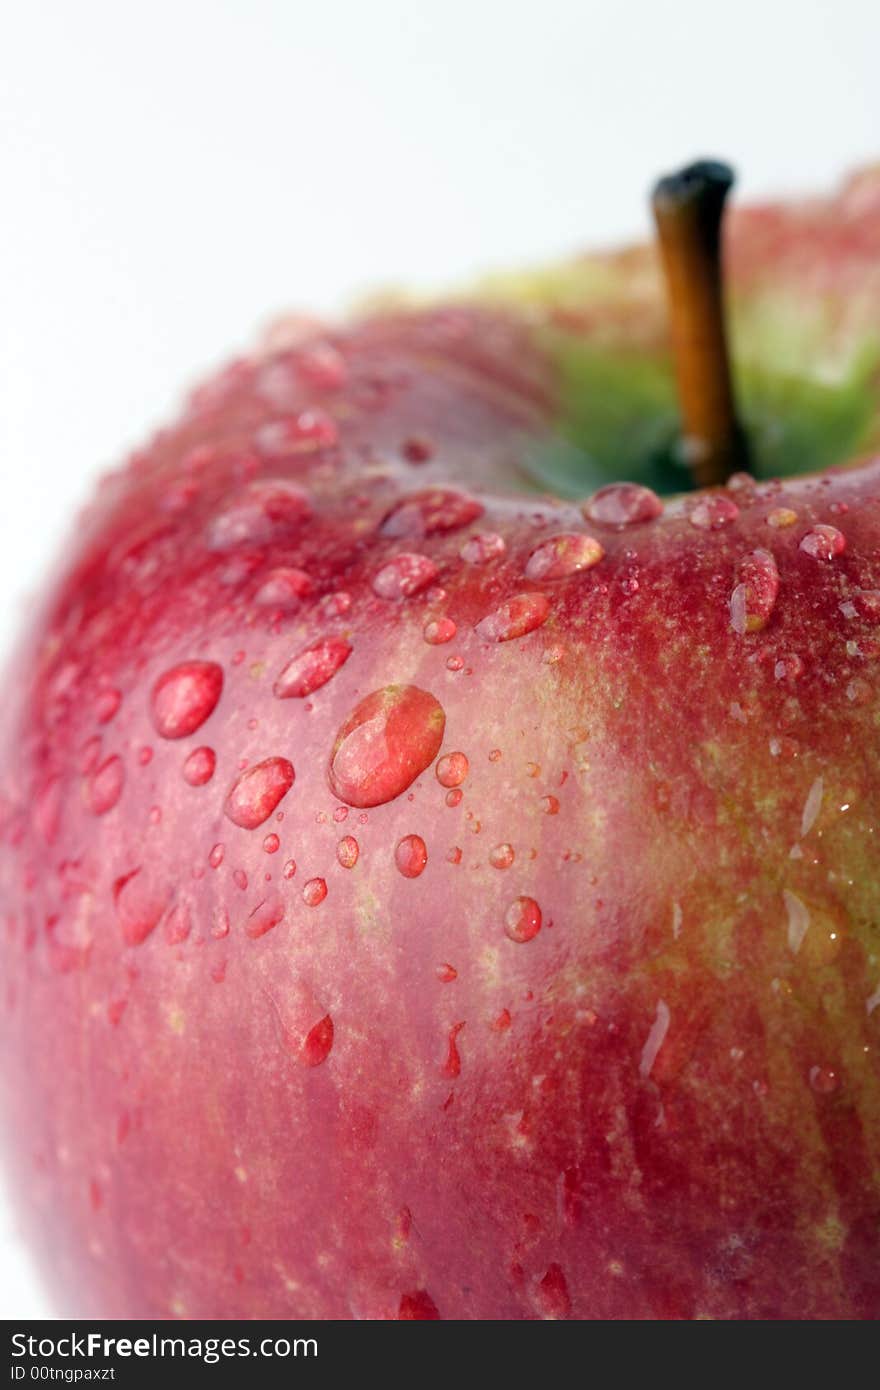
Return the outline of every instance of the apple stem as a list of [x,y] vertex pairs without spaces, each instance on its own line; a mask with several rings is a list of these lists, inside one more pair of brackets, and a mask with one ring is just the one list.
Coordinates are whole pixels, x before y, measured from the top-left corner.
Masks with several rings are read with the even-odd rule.
[[732,473],[748,469],[748,443],[737,417],[725,330],[721,254],[721,229],[724,204],[735,177],[728,165],[712,161],[698,161],[658,181],[653,191],[652,204],[666,280],[675,368],[683,428],[680,449],[696,486],[721,486]]

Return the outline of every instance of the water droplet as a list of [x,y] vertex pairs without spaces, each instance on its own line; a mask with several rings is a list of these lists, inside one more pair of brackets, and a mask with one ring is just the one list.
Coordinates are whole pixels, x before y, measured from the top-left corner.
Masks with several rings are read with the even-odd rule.
[[569,1293],[563,1270],[559,1264],[553,1263],[548,1267],[546,1272],[537,1284],[535,1290],[535,1302],[543,1320],[564,1320],[571,1316],[572,1307]]
[[142,944],[155,928],[167,907],[169,896],[168,888],[151,883],[138,868],[117,879],[113,886],[113,901],[125,944],[131,946]]
[[531,941],[538,933],[542,924],[542,914],[539,905],[532,897],[520,896],[511,903],[506,912],[504,922],[505,933],[513,942],[524,943]]
[[799,549],[812,558],[822,561],[830,561],[843,552],[846,546],[846,540],[844,536],[837,528],[828,525],[818,524],[808,530],[799,543]]
[[217,869],[223,861],[225,850],[225,846],[221,843],[216,843],[213,847],[209,855],[209,863],[212,868]]
[[334,1038],[334,1029],[332,1017],[328,1014],[310,1029],[303,1042],[300,1052],[301,1059],[305,1065],[312,1067],[319,1065],[325,1061],[332,1049]]
[[280,849],[280,839],[274,832],[267,835],[262,842],[263,851],[268,854],[274,854]]
[[217,663],[202,661],[189,661],[174,667],[164,673],[154,685],[151,696],[151,710],[154,726],[162,738],[175,739],[189,736],[204,723],[216,707],[223,688],[223,670]]
[[549,794],[541,798],[541,807],[545,814],[552,815],[558,814],[560,807],[559,800],[553,795]]
[[375,575],[372,582],[373,591],[379,597],[390,600],[399,600],[416,595],[429,586],[437,576],[438,572],[436,565],[426,556],[415,553],[401,553],[389,560]]
[[233,872],[233,882],[240,891],[246,891],[248,884],[248,875],[243,869],[239,868]]
[[405,878],[418,878],[426,867],[428,858],[427,848],[423,839],[414,833],[402,838],[398,843],[395,850],[395,863],[398,870]]
[[443,786],[448,788],[460,786],[467,777],[469,770],[469,760],[463,752],[452,752],[441,757],[438,761],[436,769],[436,776],[439,783]]
[[566,577],[596,565],[604,557],[604,550],[598,540],[588,535],[577,533],[566,533],[549,539],[531,553],[525,568],[525,576],[531,580],[552,580]]
[[296,865],[295,861],[291,859],[286,862],[283,869],[283,876],[285,880],[290,880],[295,876],[296,870]]
[[206,544],[211,551],[222,551],[247,544],[260,545],[284,538],[297,529],[310,513],[309,499],[302,489],[284,480],[276,479],[253,482],[210,521],[206,533]]
[[331,789],[340,800],[359,809],[384,804],[401,795],[435,758],[442,741],[445,725],[445,712],[431,693],[409,685],[389,685],[366,696],[355,708],[340,728],[331,755],[328,776]]
[[270,757],[243,772],[233,785],[227,797],[224,809],[227,816],[233,823],[245,829],[254,829],[263,823],[272,813],[294,783],[295,774],[292,764],[286,759],[279,757]]
[[347,835],[338,842],[336,853],[339,864],[346,869],[352,869],[357,862],[359,854],[359,846],[355,836]]
[[440,1069],[441,1076],[451,1079],[458,1077],[461,1072],[461,1059],[457,1043],[457,1038],[466,1025],[463,1021],[453,1024],[448,1034],[447,1055]]
[[462,670],[464,666],[464,659],[457,655],[454,655],[447,658],[446,665],[447,669],[453,672],[457,672]]
[[793,954],[797,954],[802,945],[810,924],[810,914],[808,908],[798,896],[788,890],[784,890],[783,895],[787,916],[787,941],[789,949]]
[[786,653],[775,662],[773,668],[774,680],[791,682],[799,678],[804,670],[804,662],[797,653]]
[[768,524],[775,529],[785,529],[795,524],[798,519],[798,513],[789,508],[782,507],[773,509],[768,515],[767,520]]
[[713,493],[703,497],[690,509],[689,518],[690,524],[698,529],[715,531],[725,528],[739,517],[739,507],[733,499],[721,493]]
[[816,777],[811,785],[803,808],[801,824],[801,837],[806,836],[812,829],[819,815],[824,795],[824,781],[823,777]]
[[448,850],[446,857],[447,862],[451,864],[460,864],[462,859],[462,852],[460,848],[456,846],[454,846]]
[[305,571],[292,567],[280,567],[273,570],[267,575],[254,596],[254,602],[261,606],[288,610],[298,607],[302,599],[312,591],[312,581]]
[[204,785],[213,777],[216,765],[216,755],[213,749],[205,745],[196,749],[188,756],[183,765],[183,777],[188,784],[195,787]]
[[497,533],[485,532],[476,534],[468,539],[461,548],[459,553],[462,560],[469,564],[480,565],[486,564],[504,554],[506,550],[506,544],[503,537]]
[[856,677],[848,682],[845,691],[847,699],[855,705],[866,705],[871,701],[873,693],[870,684],[861,677]]
[[493,847],[489,853],[489,861],[491,865],[497,869],[507,869],[513,864],[515,857],[515,852],[512,846],[506,842]]
[[434,1302],[426,1290],[421,1289],[402,1295],[399,1305],[397,1320],[441,1320],[440,1315]]
[[623,482],[610,484],[598,490],[583,507],[584,515],[593,522],[618,527],[627,527],[652,521],[662,514],[663,508],[661,500],[652,490],[637,484]]
[[519,638],[535,630],[545,622],[550,612],[550,602],[543,593],[523,593],[515,596],[475,625],[475,632],[486,641],[503,642]]
[[409,436],[401,446],[401,454],[409,463],[420,464],[427,462],[432,458],[434,451],[432,443],[424,436]]
[[115,688],[109,687],[103,689],[99,694],[96,702],[95,711],[96,718],[99,724],[106,724],[112,719],[119,709],[122,698],[121,692]]
[[328,413],[320,409],[314,408],[263,424],[257,431],[254,442],[258,451],[264,458],[279,459],[332,447],[338,443],[339,432],[337,423]]
[[93,774],[89,787],[88,795],[90,808],[95,815],[103,815],[110,811],[118,802],[124,785],[125,771],[122,759],[117,755],[112,755]]
[[457,625],[450,617],[442,617],[441,618],[429,620],[423,630],[423,635],[426,642],[433,645],[443,644],[453,639],[457,633]]
[[192,929],[192,922],[190,910],[188,904],[182,903],[174,906],[167,914],[164,925],[164,934],[166,942],[170,945],[177,945],[188,939]]
[[381,527],[382,534],[387,536],[420,538],[456,530],[468,524],[480,516],[485,511],[481,503],[463,493],[445,489],[435,488],[411,494],[398,503],[385,518]]
[[810,1069],[809,1078],[811,1088],[820,1095],[829,1095],[835,1092],[839,1086],[839,1077],[836,1071],[828,1067],[814,1066]]
[[249,916],[245,924],[245,934],[252,939],[256,939],[262,936],[283,921],[285,908],[281,896],[276,892],[270,892],[266,898],[255,907]]
[[732,629],[741,635],[762,630],[768,623],[773,611],[779,591],[779,573],[773,556],[767,550],[757,549],[741,559],[737,567],[736,582],[730,601],[730,621]]
[[436,968],[435,973],[437,979],[442,983],[450,983],[457,979],[458,972],[450,963],[443,963]]
[[661,1048],[665,1040],[669,1028],[671,1017],[669,1008],[664,1000],[660,999],[657,1004],[655,1017],[642,1050],[639,1065],[639,1074],[644,1080],[649,1077]]
[[303,899],[307,906],[314,907],[323,902],[327,895],[327,885],[323,878],[317,877],[309,880],[303,885],[302,894]]
[[312,643],[290,660],[281,672],[272,688],[278,698],[304,698],[325,685],[347,660],[352,650],[351,644],[340,638],[323,638]]
[[463,793],[460,789],[456,788],[448,791],[445,798],[445,802],[448,807],[454,808],[460,805],[463,798]]

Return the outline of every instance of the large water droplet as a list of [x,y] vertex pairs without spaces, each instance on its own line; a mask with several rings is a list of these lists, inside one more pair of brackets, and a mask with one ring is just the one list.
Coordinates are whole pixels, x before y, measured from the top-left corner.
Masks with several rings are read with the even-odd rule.
[[421,538],[458,529],[478,518],[484,511],[483,505],[465,494],[447,489],[434,488],[410,494],[395,506],[385,518],[381,527],[382,534],[389,536]]
[[213,777],[216,765],[216,755],[213,749],[207,746],[203,746],[194,750],[186,759],[183,766],[183,777],[188,784],[195,787],[205,785]]
[[395,863],[398,870],[405,878],[418,878],[426,867],[428,858],[427,848],[424,841],[419,835],[411,834],[402,838],[398,843],[395,850]]
[[113,755],[103,762],[93,775],[90,782],[88,791],[90,809],[97,815],[102,815],[110,811],[118,802],[124,785],[125,771],[122,759],[117,755]]
[[741,635],[747,633],[762,630],[770,619],[777,599],[780,581],[777,566],[771,553],[763,549],[756,549],[741,560],[737,568],[736,581],[730,600],[730,620],[732,629]]
[[531,941],[538,933],[542,924],[542,913],[538,904],[532,897],[520,896],[512,902],[505,913],[504,924],[505,933],[513,942],[524,943]]
[[583,510],[586,517],[597,523],[618,527],[627,527],[652,521],[661,515],[663,508],[661,500],[652,490],[637,484],[623,482],[610,484],[598,490],[585,504]]
[[373,578],[372,587],[377,596],[391,600],[400,600],[420,593],[432,583],[437,576],[438,572],[436,565],[426,556],[415,553],[402,553],[395,556],[384,565]]
[[278,698],[302,698],[311,694],[326,684],[351,655],[352,645],[340,638],[324,638],[314,642],[291,659],[279,675],[273,687],[274,693]]
[[246,829],[254,829],[265,822],[294,783],[295,774],[292,764],[286,759],[279,757],[271,757],[243,772],[233,785],[227,797],[224,809],[227,816],[234,824]]
[[285,537],[298,528],[310,513],[309,499],[303,490],[284,480],[260,480],[251,484],[211,520],[206,531],[206,543],[211,550],[220,551],[246,544],[263,544]]
[[552,580],[566,577],[594,566],[603,558],[604,550],[598,540],[588,535],[577,533],[566,533],[549,539],[531,553],[525,568],[525,576],[531,580]]
[[834,526],[818,524],[808,530],[799,543],[799,549],[813,558],[822,561],[829,562],[844,551],[846,544],[846,540],[843,534]]
[[550,602],[543,593],[523,593],[515,596],[476,624],[475,632],[486,641],[503,642],[519,638],[535,630],[545,622],[550,612]]
[[340,800],[359,808],[381,805],[400,795],[430,765],[439,750],[445,727],[445,713],[433,694],[409,685],[389,685],[370,694],[358,704],[340,728],[331,755],[328,776],[331,789]]
[[154,725],[159,735],[170,740],[189,736],[205,722],[216,706],[223,688],[223,670],[217,663],[204,661],[190,661],[180,664],[165,672],[154,685],[151,696],[151,712]]
[[302,896],[307,906],[314,907],[323,902],[327,895],[327,884],[323,878],[316,877],[309,880],[303,885]]

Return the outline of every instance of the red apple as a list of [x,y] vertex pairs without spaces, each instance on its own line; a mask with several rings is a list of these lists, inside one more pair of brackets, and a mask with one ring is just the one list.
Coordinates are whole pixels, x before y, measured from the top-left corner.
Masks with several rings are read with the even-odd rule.
[[[867,457],[879,434],[880,177],[871,173],[826,203],[738,212],[729,226],[735,357],[757,477],[664,502],[649,488],[686,485],[667,448],[676,428],[663,292],[650,248],[493,283],[466,303],[378,312],[340,328],[285,332],[193,393],[182,417],[103,483],[7,673],[0,740],[0,882],[3,914],[2,1113],[16,1201],[62,1310],[77,1316],[235,1318],[873,1318],[880,1315],[880,462]],[[861,452],[868,461],[779,483],[762,476],[839,465]]]

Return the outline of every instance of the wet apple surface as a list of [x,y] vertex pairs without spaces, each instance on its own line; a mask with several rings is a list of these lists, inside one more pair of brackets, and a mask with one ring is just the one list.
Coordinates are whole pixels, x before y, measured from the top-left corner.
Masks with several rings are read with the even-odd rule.
[[[665,498],[670,420],[662,293],[652,252],[639,250],[489,287],[479,302],[387,312],[302,338],[291,327],[193,392],[182,417],[102,483],[7,674],[0,740],[0,897],[4,914],[1,1111],[15,1199],[62,1310],[79,1316],[398,1318],[875,1318],[880,1316],[880,773],[880,461],[879,457],[880,179],[866,174],[828,204],[738,212],[731,224],[732,293],[756,468],[719,489]],[[806,438],[801,464],[846,466],[780,481]]]

